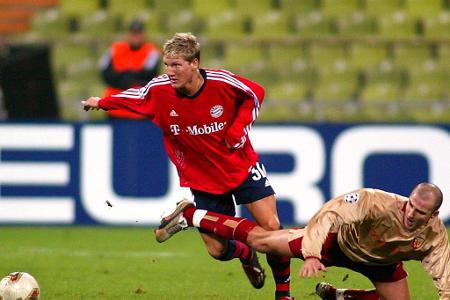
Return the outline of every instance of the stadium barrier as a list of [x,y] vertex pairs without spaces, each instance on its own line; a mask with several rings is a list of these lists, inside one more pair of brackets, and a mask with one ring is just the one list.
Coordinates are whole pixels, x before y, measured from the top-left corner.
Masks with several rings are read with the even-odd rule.
[[[132,121],[109,123],[0,123],[0,224],[53,224],[154,225],[158,223],[162,212],[190,191],[178,187],[178,177],[163,149],[160,130],[150,122]],[[324,202],[331,197],[363,186],[383,189],[407,196],[414,185],[422,181],[430,181],[440,186],[447,198],[450,193],[450,124],[421,125],[365,124],[291,124],[287,125],[255,125],[251,133],[252,141],[266,167],[269,179],[277,193],[280,218],[284,224],[304,224]],[[450,222],[450,203],[447,199],[443,204],[440,215],[446,222]],[[243,215],[248,216],[246,211],[238,211]]]

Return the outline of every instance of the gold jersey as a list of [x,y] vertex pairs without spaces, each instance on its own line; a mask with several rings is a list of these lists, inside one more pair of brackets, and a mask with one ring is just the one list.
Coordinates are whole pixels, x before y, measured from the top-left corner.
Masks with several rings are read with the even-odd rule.
[[428,223],[413,231],[407,230],[403,224],[404,213],[408,198],[395,194],[373,189],[360,189],[350,193],[334,198],[326,203],[312,218],[305,230],[302,245],[302,253],[304,257],[314,256],[320,258],[322,246],[329,232],[338,233],[338,242],[341,249],[352,261],[359,262],[370,265],[386,265],[408,260],[416,260],[421,261],[424,268],[431,277],[439,292],[441,300],[450,300],[450,249],[446,227],[438,217],[431,218]]

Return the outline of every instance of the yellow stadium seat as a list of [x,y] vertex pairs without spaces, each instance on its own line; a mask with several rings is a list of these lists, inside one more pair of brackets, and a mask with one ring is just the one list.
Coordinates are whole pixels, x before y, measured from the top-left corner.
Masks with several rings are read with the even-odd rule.
[[305,56],[304,48],[298,44],[290,44],[274,43],[270,43],[268,51],[268,61],[274,68],[278,69],[282,72],[287,72],[291,73],[305,68],[307,63]]
[[332,0],[322,0],[321,3],[321,9],[325,16],[337,18],[351,15],[352,13],[361,8],[359,0],[338,0],[340,1]]
[[115,15],[130,16],[136,16],[141,14],[146,10],[149,8],[147,0],[135,0],[131,1],[115,0],[108,0],[108,5],[107,9],[109,14]]
[[292,102],[301,102],[307,97],[308,93],[308,87],[300,81],[295,81],[291,80],[289,81],[283,80],[283,81],[273,84],[267,90],[267,98],[280,102],[285,102],[283,103]]
[[442,11],[443,7],[442,8],[443,0],[406,0],[405,5],[405,9],[407,14],[412,17],[417,18],[431,17],[435,17]]
[[439,44],[438,49],[438,60],[439,66],[448,70],[450,70],[450,44],[443,42]]
[[166,21],[164,30],[167,34],[171,36],[173,34],[177,32],[190,32],[196,35],[200,35],[202,32],[205,25],[205,21],[203,18],[199,17],[193,15],[192,11],[186,11],[173,12],[165,16],[165,21]]
[[345,46],[341,43],[333,43],[319,42],[315,42],[310,44],[307,50],[308,59],[311,65],[316,68],[321,69],[326,69],[333,68],[335,65],[346,61],[347,54]]
[[229,43],[225,50],[225,56],[224,67],[230,69],[230,71],[238,73],[248,72],[252,72],[256,70],[261,70],[265,68],[267,63],[265,58],[263,54],[262,48],[257,45],[252,44],[246,45],[238,45]]
[[235,39],[240,38],[244,36],[244,24],[246,19],[242,15],[237,13],[233,11],[227,11],[219,15],[211,16],[207,18],[205,26],[203,33],[207,38],[212,39]]
[[253,18],[252,27],[252,36],[263,39],[274,38],[281,38],[288,35],[293,33],[294,30],[289,18],[281,12],[275,11],[270,11],[262,15]]
[[401,8],[401,0],[365,0],[365,6],[364,8],[366,12],[369,16],[378,17],[389,15],[396,11],[400,10]]
[[295,12],[299,14],[303,14],[303,15],[317,10],[320,9],[320,0],[300,0],[302,1],[296,0],[280,0],[281,4],[281,8],[283,12],[290,13]]
[[63,15],[75,15],[79,16],[92,13],[93,12],[101,8],[99,6],[99,1],[85,0],[79,0],[75,1],[71,0],[60,0],[59,3],[59,7]]
[[[48,39],[59,38],[63,38],[72,32],[73,34],[73,29],[79,30],[80,23],[79,22],[79,17],[75,16],[65,15],[55,10],[49,10],[40,12],[34,15],[32,21],[32,29],[33,33],[41,37]],[[72,27],[75,25],[79,27],[76,28]]]
[[348,15],[339,17],[336,21],[337,25],[337,31],[339,36],[346,37],[355,37],[375,35],[376,31],[376,24],[375,19],[367,15],[362,11],[358,11]]
[[443,100],[449,96],[450,76],[450,70],[438,65],[436,61],[429,61],[419,67],[411,68],[408,73],[408,84],[405,90],[405,100],[410,101],[430,101]]
[[193,0],[192,9],[195,15],[198,16],[208,17],[209,16],[213,17],[234,9],[235,7],[233,0],[216,0],[212,1],[198,0]]
[[316,10],[308,13],[304,15],[300,14],[295,15],[294,22],[297,33],[299,37],[306,38],[317,38],[331,36],[336,33],[336,29],[331,19],[323,15],[323,14],[320,10]]
[[[192,4],[193,6],[192,0],[154,0],[148,1],[148,0],[145,2],[149,3],[151,3],[150,8],[155,10],[155,11],[159,13],[163,12],[167,14],[169,14],[175,12],[190,10],[192,9]],[[121,1],[125,3],[131,2],[129,1]],[[116,1],[120,1],[122,0],[118,0]]]
[[263,14],[270,12],[273,8],[273,4],[272,0],[247,0],[243,1],[236,1],[236,10],[241,13],[248,16],[255,16],[257,17]]
[[417,19],[410,16],[403,11],[397,11],[391,14],[379,17],[378,22],[378,35],[379,35],[385,38],[412,38],[418,36],[417,23]]
[[355,42],[351,43],[350,48],[350,53],[348,61],[350,65],[356,68],[362,69],[366,69],[371,68],[378,65],[387,58],[387,47],[383,43],[366,41],[368,42]]
[[443,11],[438,14],[434,16],[430,16],[424,17],[423,21],[424,25],[424,33],[427,38],[445,39],[450,37],[450,11]]
[[420,67],[427,61],[432,59],[431,50],[430,46],[426,44],[419,42],[415,43],[413,42],[405,43],[397,42],[393,47],[393,62],[399,67],[409,68]]
[[428,102],[432,102],[445,100],[449,100],[446,92],[446,88],[441,85],[437,83],[429,82],[421,82],[409,85],[406,89],[405,93],[403,97],[405,101],[412,102],[422,102],[424,105]]

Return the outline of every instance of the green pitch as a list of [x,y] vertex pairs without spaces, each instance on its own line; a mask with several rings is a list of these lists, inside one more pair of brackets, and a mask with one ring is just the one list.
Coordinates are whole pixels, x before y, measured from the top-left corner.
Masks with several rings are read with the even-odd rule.
[[[165,243],[159,244],[154,240],[152,230],[143,228],[92,227],[18,227],[2,226],[0,230],[0,276],[15,271],[25,271],[34,275],[40,284],[43,300],[96,299],[187,299],[191,300],[206,299],[246,299],[250,300],[273,299],[274,286],[270,272],[262,254],[260,258],[269,274],[264,288],[260,290],[253,289],[247,280],[237,261],[225,262],[218,262],[209,257],[196,231],[192,230],[180,233]],[[301,261],[295,258],[292,263],[292,294],[298,299],[319,299],[314,293],[315,284],[320,281],[328,281],[340,287],[367,288],[371,286],[368,280],[357,274],[344,269],[330,268],[321,278],[303,279],[298,276]],[[418,300],[427,300],[438,299],[437,293],[431,281],[418,262],[408,262],[406,267],[410,275],[409,280],[412,298]]]

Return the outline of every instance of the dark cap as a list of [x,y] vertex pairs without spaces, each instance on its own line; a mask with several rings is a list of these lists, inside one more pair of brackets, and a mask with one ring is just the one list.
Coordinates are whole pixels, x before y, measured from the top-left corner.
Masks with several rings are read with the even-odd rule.
[[128,30],[132,32],[143,32],[145,30],[143,21],[138,20],[133,20],[130,24]]

